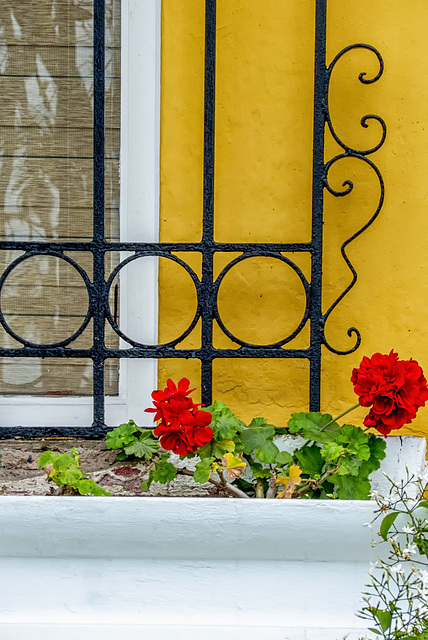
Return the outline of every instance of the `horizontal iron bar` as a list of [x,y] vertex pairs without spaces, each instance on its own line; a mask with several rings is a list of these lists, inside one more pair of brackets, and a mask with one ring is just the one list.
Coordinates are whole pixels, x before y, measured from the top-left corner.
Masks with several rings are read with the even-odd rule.
[[100,439],[104,438],[107,432],[111,431],[115,427],[104,426],[72,427],[49,427],[51,426],[25,427],[20,426],[14,427],[0,427],[0,439],[32,438],[40,440],[42,438],[56,438],[60,437],[73,439],[78,438],[83,438]]
[[102,349],[102,347],[87,349],[68,349],[64,347],[51,348],[47,347],[33,348],[0,349],[0,357],[56,357],[73,358],[84,357],[89,358],[100,357],[105,360],[112,358],[182,358],[187,359],[191,358],[200,359],[208,356],[212,359],[221,358],[252,358],[256,357],[265,358],[311,358],[312,352],[311,348],[305,349],[284,349],[280,347],[255,346],[251,347],[244,346],[236,349],[217,349],[213,348],[189,349],[177,349],[168,347],[160,346],[134,347],[130,349]]
[[208,250],[223,252],[231,252],[240,251],[254,253],[261,251],[268,251],[313,252],[313,242],[301,243],[219,243],[213,242],[208,245],[205,243],[156,243],[134,242],[107,242],[95,244],[91,241],[87,242],[66,242],[10,241],[0,241],[0,250],[12,250],[32,251],[36,250],[42,254],[51,251],[59,252],[70,251],[101,251],[105,252],[120,251],[154,251],[161,250],[178,252],[179,251],[195,251],[204,252]]

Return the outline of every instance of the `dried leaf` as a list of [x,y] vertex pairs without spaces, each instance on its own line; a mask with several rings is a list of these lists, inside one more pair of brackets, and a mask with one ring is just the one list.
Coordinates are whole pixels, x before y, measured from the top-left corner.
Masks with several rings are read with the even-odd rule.
[[289,469],[288,476],[278,476],[277,480],[277,484],[281,484],[284,486],[284,490],[279,492],[276,497],[280,499],[291,499],[295,488],[301,481],[301,468],[297,465],[292,465]]
[[43,469],[47,474],[48,479],[49,478],[52,477],[54,473],[53,464],[51,463],[44,466]]
[[222,459],[222,466],[227,469],[227,477],[233,479],[239,478],[246,466],[246,462],[242,460],[242,452],[236,456],[229,452],[224,455]]

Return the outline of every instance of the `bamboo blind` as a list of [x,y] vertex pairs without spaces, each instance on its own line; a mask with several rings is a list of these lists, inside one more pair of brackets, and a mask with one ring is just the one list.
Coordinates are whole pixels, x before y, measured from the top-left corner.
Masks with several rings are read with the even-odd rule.
[[[93,2],[89,0],[2,0],[0,6],[0,239],[40,241],[88,241],[92,239],[93,193]],[[2,309],[9,326],[19,335],[38,344],[58,342],[73,334],[82,323],[87,312],[88,298],[86,288],[78,272],[68,263],[53,256],[41,255],[24,260],[7,278],[1,296]],[[105,138],[106,150],[105,169],[106,229],[107,239],[117,240],[119,235],[120,52],[120,0],[106,0],[105,110],[106,118]],[[0,393],[55,396],[92,394],[91,360],[59,358],[3,358],[0,362]],[[116,362],[107,365],[106,394],[117,394],[118,371]],[[72,252],[71,257],[82,265],[91,279],[92,260],[89,252]],[[92,343],[92,323],[72,345],[87,349]],[[3,271],[20,253],[3,250],[0,254],[0,266]],[[20,345],[1,328],[0,343],[4,348]],[[108,335],[108,345],[117,346],[116,336]],[[112,255],[106,269],[107,275],[115,262]]]

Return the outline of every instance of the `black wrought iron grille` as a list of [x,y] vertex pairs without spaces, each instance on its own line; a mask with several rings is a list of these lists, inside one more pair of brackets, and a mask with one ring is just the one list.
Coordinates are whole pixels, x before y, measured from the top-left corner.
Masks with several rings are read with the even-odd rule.
[[[0,348],[0,356],[11,358],[51,357],[58,358],[91,358],[93,365],[93,423],[91,427],[2,428],[0,437],[53,435],[101,438],[107,430],[104,419],[105,361],[112,358],[193,358],[201,361],[202,402],[211,403],[213,361],[218,358],[295,358],[308,360],[310,368],[310,410],[320,410],[320,392],[321,352],[322,346],[339,355],[351,353],[359,347],[361,339],[358,329],[352,326],[347,333],[355,338],[353,347],[345,351],[336,350],[325,338],[325,324],[332,311],[355,284],[357,274],[347,255],[347,246],[373,222],[380,212],[384,197],[384,184],[380,171],[369,157],[383,145],[386,134],[386,124],[378,115],[364,115],[360,124],[366,128],[373,119],[380,124],[382,131],[380,143],[370,149],[358,150],[346,144],[336,133],[329,111],[329,85],[331,76],[337,62],[352,49],[365,48],[377,57],[379,68],[377,75],[369,79],[364,72],[359,75],[360,82],[366,84],[376,82],[383,73],[383,59],[375,48],[366,44],[356,44],[346,47],[326,66],[326,0],[316,0],[313,148],[312,236],[310,242],[294,243],[221,243],[214,241],[214,182],[216,35],[216,0],[205,0],[204,155],[203,192],[203,236],[200,242],[181,243],[107,242],[105,234],[105,107],[105,0],[94,0],[94,147],[93,240],[86,242],[40,242],[0,241],[0,248],[25,252],[8,266],[0,278],[0,293],[7,277],[23,261],[32,256],[44,255],[56,257],[69,263],[82,277],[89,295],[89,308],[83,323],[73,335],[61,342],[39,345],[21,337],[10,328],[0,307],[0,322],[5,331],[23,345],[16,348]],[[190,326],[180,337],[166,344],[151,346],[136,342],[121,332],[109,305],[109,294],[114,279],[124,265],[142,256],[159,256],[175,261],[189,273],[196,289],[198,302],[196,313]],[[218,291],[223,278],[234,265],[254,256],[265,256],[285,262],[299,277],[306,295],[305,311],[297,329],[276,343],[267,345],[250,344],[233,335],[221,320],[217,304]],[[375,173],[380,185],[380,197],[377,207],[370,220],[342,244],[341,253],[352,274],[351,282],[325,313],[322,312],[323,200],[325,188],[336,197],[346,196],[354,189],[351,180],[344,181],[342,190],[334,190],[329,183],[329,171],[337,161],[353,157],[369,166]],[[176,348],[192,331],[200,318],[202,322],[201,348],[191,349]],[[178,252],[196,252],[202,255],[202,278],[198,277],[188,264],[174,254]],[[239,348],[233,349],[215,348],[213,344],[213,320]],[[107,252],[126,252],[133,253],[120,263],[106,280],[105,259]],[[311,261],[310,282],[293,261],[283,254],[309,253]],[[240,253],[214,279],[213,262],[216,252]],[[310,343],[307,349],[294,349],[285,347],[305,326],[310,323]],[[69,254],[89,251],[93,257],[93,279]],[[106,322],[129,346],[123,349],[106,347]],[[93,344],[88,348],[76,348],[73,344],[92,320],[93,324]],[[328,131],[341,148],[342,152],[325,162],[324,141]]]

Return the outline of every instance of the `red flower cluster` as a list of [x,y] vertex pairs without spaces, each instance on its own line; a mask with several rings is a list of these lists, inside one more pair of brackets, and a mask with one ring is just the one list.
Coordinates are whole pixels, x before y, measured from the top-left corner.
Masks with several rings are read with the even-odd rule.
[[364,357],[359,368],[353,370],[351,380],[354,385],[354,389],[359,398],[359,405],[372,408],[364,421],[364,426],[376,428],[381,434],[387,436],[392,430],[401,428],[405,424],[410,423],[415,417],[419,407],[424,406],[428,398],[427,382],[420,367],[415,360],[399,360],[398,355],[392,350],[387,356],[376,352],[371,358]]
[[154,420],[160,421],[153,434],[160,436],[160,444],[165,450],[170,450],[179,455],[184,455],[192,453],[213,439],[213,430],[208,426],[211,422],[211,413],[197,409],[199,405],[193,403],[189,395],[194,389],[189,390],[189,379],[183,378],[176,384],[169,378],[167,382],[167,387],[163,390],[157,390],[152,393],[154,408],[149,408],[144,411],[155,413]]

